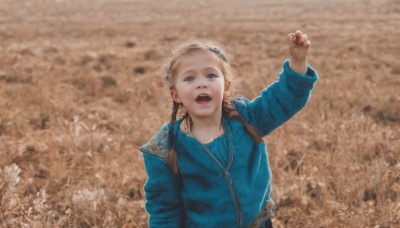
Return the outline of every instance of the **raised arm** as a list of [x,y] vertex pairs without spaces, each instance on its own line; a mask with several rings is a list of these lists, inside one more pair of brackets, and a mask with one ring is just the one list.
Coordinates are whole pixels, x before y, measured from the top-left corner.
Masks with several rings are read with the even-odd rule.
[[262,137],[266,135],[285,122],[304,107],[308,100],[312,89],[318,77],[316,72],[311,66],[307,65],[307,61],[306,57],[310,42],[305,34],[298,31],[288,35],[289,39],[289,50],[290,58],[284,62],[282,72],[280,73],[279,80],[273,83],[261,92],[260,96],[251,101],[244,98],[234,101],[235,106],[249,124],[257,128]]

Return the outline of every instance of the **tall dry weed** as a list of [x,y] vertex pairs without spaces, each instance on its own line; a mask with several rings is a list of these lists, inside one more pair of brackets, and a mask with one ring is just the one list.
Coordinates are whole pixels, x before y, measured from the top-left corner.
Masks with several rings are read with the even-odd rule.
[[50,224],[52,218],[50,216],[54,214],[47,204],[47,197],[46,190],[42,189],[34,196],[22,197],[21,193],[17,191],[17,186],[21,180],[19,176],[21,169],[16,164],[12,164],[5,167],[4,170],[0,170],[1,179],[0,180],[0,191],[1,193],[0,210],[1,225],[5,227],[42,227],[46,224]]

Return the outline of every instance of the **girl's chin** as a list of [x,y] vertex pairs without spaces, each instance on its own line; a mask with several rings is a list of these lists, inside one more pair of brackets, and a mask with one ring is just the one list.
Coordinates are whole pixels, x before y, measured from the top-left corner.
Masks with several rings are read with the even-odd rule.
[[207,110],[208,111],[204,110],[201,111],[189,112],[189,114],[191,117],[200,118],[213,118],[217,116],[221,116],[222,112],[215,112]]

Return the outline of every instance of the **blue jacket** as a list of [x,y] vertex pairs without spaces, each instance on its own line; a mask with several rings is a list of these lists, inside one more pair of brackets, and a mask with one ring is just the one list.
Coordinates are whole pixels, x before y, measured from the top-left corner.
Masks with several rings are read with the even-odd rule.
[[[177,120],[174,126],[166,123],[153,138],[139,149],[143,153],[148,179],[144,187],[146,200],[145,208],[150,215],[149,222],[150,227],[262,227],[275,209],[275,205],[271,198],[271,173],[265,144],[256,142],[246,131],[241,123],[236,120],[223,118],[222,122],[226,133],[207,144],[203,145],[196,139],[185,132],[182,119]],[[310,97],[310,93],[318,77],[316,71],[309,66],[305,76],[292,71],[289,67],[288,61],[285,61],[278,81],[273,83],[261,92],[261,95],[252,101],[245,98],[238,98],[233,100],[234,105],[245,121],[258,129],[262,136],[267,135],[302,109]],[[168,131],[170,127],[174,127],[174,147],[178,159],[179,175],[173,174],[167,162],[169,156],[168,143]]]

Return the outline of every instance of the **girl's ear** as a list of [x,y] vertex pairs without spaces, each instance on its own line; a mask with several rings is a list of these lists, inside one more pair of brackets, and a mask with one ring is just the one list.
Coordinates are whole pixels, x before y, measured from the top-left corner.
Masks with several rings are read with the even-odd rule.
[[179,97],[177,93],[174,89],[171,89],[170,91],[172,98],[175,102],[179,104],[182,103],[180,98]]
[[225,89],[224,87],[225,92],[229,91],[231,84],[231,82],[230,81],[226,81],[225,84]]

